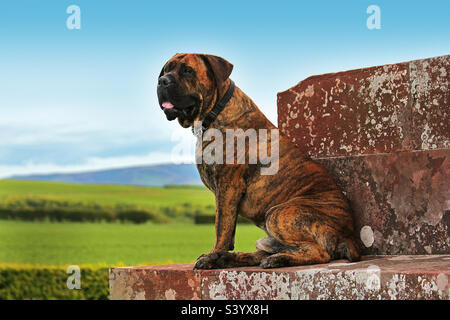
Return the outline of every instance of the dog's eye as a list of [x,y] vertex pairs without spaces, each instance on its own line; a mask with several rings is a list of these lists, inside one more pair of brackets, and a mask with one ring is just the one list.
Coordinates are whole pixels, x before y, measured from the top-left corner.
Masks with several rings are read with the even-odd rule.
[[193,73],[193,69],[189,67],[185,67],[183,70],[183,74],[189,75]]
[[168,63],[164,69],[164,72],[167,73],[169,72],[174,68],[175,64],[172,60],[170,63]]

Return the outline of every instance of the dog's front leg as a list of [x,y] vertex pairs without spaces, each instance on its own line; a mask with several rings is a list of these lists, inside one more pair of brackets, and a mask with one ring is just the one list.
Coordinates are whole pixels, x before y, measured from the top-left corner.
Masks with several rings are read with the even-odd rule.
[[228,190],[224,190],[220,193],[216,195],[216,207],[215,228],[216,236],[214,245],[211,253],[216,252],[220,252],[232,250],[234,249],[234,240],[238,213],[237,208],[238,203],[242,194],[230,187]]
[[230,250],[234,250],[234,241],[238,211],[238,206],[242,196],[245,186],[244,180],[240,177],[226,183],[219,183],[220,188],[215,192],[216,196],[216,213],[215,224],[216,238],[213,248],[209,254],[201,255],[197,260],[194,268],[203,269],[222,268],[227,267],[228,262],[227,260],[232,256],[226,253]]

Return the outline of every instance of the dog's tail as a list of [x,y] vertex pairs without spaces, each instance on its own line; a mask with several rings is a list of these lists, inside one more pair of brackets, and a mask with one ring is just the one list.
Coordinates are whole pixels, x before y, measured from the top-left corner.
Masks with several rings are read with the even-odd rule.
[[336,250],[335,255],[337,259],[346,259],[352,262],[360,261],[361,258],[360,253],[360,248],[355,238],[356,237],[350,236],[352,237],[344,238],[339,242]]

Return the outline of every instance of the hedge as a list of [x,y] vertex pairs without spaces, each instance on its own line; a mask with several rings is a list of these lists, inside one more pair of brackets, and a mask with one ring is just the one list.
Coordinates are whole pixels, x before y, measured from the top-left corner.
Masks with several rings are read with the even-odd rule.
[[[215,222],[215,216],[210,214],[196,214],[194,220],[195,224],[214,224]],[[237,222],[241,224],[247,224],[251,223],[250,221],[240,216],[238,216],[238,218]]]
[[69,289],[67,286],[67,278],[72,275],[67,273],[67,266],[40,266],[20,264],[0,264],[0,300],[8,300],[12,299],[17,300],[107,300],[109,295],[108,272],[108,267],[99,265],[80,265],[81,277],[81,289]]
[[106,206],[88,202],[63,201],[54,199],[36,198],[21,198],[7,197],[0,202],[0,219],[26,220],[31,221],[40,220],[86,222],[84,221],[94,222],[106,221],[108,222],[119,221],[123,222],[127,221],[137,223],[143,223],[149,221],[157,223],[165,223],[169,221],[168,218],[156,212],[147,209],[143,209],[136,206],[125,204],[118,204],[114,206]]

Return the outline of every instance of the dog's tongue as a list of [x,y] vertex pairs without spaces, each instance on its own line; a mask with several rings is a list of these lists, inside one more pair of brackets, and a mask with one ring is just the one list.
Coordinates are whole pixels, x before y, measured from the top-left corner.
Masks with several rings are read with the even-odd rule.
[[173,104],[167,101],[168,102],[163,102],[162,105],[162,107],[166,109],[170,109],[174,108]]

